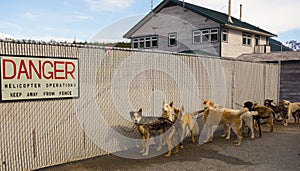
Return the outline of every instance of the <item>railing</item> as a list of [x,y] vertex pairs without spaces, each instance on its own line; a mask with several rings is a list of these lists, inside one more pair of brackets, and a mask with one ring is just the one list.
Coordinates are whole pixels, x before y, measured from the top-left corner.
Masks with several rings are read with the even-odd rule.
[[271,49],[269,45],[256,45],[254,48],[254,53],[270,53]]

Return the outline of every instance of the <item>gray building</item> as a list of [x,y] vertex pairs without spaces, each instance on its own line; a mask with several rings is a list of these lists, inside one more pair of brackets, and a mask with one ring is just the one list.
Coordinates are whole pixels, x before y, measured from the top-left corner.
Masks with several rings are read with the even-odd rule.
[[271,63],[276,63],[280,64],[280,69],[279,96],[279,100],[287,100],[296,102],[300,102],[300,52],[298,51],[296,52],[282,52],[263,54],[246,54],[242,55],[237,59],[248,61],[266,62]]
[[229,5],[229,12],[226,14],[216,11],[195,5],[176,0],[164,0],[124,35],[124,38],[131,39],[131,47],[133,48],[154,49],[175,52],[195,53],[205,55],[224,57],[237,57],[245,53],[270,53],[269,38],[277,35],[259,28],[241,20],[233,17],[230,14],[230,2]]

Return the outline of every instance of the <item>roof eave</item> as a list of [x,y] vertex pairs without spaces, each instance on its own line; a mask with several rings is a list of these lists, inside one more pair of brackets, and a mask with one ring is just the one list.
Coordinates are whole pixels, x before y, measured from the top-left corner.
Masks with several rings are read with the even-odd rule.
[[160,4],[143,18],[135,25],[126,33],[123,36],[123,38],[132,38],[132,35],[141,27],[147,22],[157,13],[171,0],[166,0],[164,1]]
[[277,37],[277,35],[270,33],[263,32],[254,30],[241,27],[236,26],[229,24],[224,24],[224,27],[233,29],[246,32],[252,33],[260,35],[267,37]]

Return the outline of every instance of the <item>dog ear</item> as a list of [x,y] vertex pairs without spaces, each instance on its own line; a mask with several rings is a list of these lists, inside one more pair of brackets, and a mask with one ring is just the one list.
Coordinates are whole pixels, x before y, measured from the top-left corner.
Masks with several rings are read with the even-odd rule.
[[171,107],[173,107],[173,101],[168,105]]
[[130,115],[132,118],[135,112],[131,111],[130,114]]
[[181,112],[185,111],[184,110],[184,106],[182,105],[180,109]]
[[138,111],[138,112],[142,113],[142,109],[141,107]]
[[211,104],[211,106],[214,106],[214,102],[213,101],[209,101]]
[[203,104],[205,104],[209,101],[207,100],[205,100],[204,99]]
[[252,108],[253,104],[253,102],[249,101],[248,101],[244,103],[244,107],[251,108]]

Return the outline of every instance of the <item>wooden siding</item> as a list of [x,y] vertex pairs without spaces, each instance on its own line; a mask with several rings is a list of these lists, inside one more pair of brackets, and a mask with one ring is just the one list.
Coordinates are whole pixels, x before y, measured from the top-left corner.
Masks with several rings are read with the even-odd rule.
[[300,61],[292,61],[290,62],[282,62],[281,68],[280,81],[280,100],[287,100],[296,102],[300,102]]

